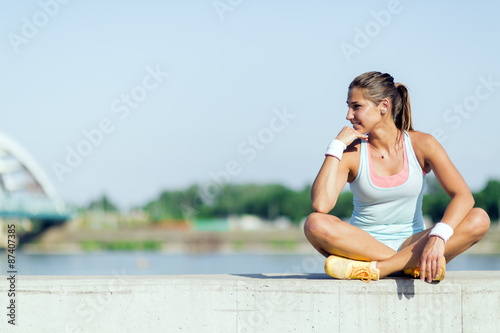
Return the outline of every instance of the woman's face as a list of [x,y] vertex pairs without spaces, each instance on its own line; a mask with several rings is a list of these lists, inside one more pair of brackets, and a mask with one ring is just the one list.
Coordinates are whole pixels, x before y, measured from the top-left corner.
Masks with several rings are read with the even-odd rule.
[[348,98],[347,102],[348,106],[348,111],[346,119],[351,122],[355,130],[361,133],[367,133],[380,121],[381,117],[379,108],[369,101],[365,99],[360,89],[356,88],[352,88],[348,93]]

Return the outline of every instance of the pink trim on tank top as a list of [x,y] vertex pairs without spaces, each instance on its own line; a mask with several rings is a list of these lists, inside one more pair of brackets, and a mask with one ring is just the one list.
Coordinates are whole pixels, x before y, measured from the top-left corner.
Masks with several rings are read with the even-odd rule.
[[398,173],[394,175],[388,176],[383,177],[376,174],[373,168],[372,163],[371,155],[369,150],[370,146],[369,142],[367,142],[367,153],[369,162],[370,178],[372,184],[378,187],[383,188],[390,188],[399,186],[404,184],[408,180],[409,176],[409,168],[406,144],[404,141],[404,135],[403,138],[403,154],[404,161],[402,169]]

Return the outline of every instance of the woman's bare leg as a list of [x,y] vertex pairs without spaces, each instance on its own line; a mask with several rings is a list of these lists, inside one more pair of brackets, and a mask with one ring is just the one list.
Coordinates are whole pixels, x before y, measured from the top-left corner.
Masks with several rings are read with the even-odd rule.
[[[489,217],[485,211],[479,208],[473,208],[460,224],[456,228],[453,235],[448,241],[445,247],[445,257],[448,262],[469,248],[483,238],[488,230],[490,223]],[[424,248],[427,242],[429,229],[409,237],[403,244],[400,251],[389,259],[381,260],[377,263],[377,267],[380,271],[380,277],[384,277],[392,273],[417,266]]]
[[[320,213],[311,213],[307,219],[304,228],[306,236],[312,245],[322,254],[326,257],[333,254],[357,260],[372,261],[377,261],[377,267],[380,271],[380,277],[385,277],[393,273],[409,268],[415,268],[418,264],[423,250],[427,242],[430,229],[420,232],[409,237],[401,246],[401,250],[397,252],[380,242],[364,231],[341,220],[334,216]],[[479,241],[486,233],[489,227],[490,220],[486,212],[479,208],[473,208],[455,230],[453,235],[446,244],[445,251],[445,257],[448,262],[458,255],[466,250]]]
[[312,213],[308,217],[304,226],[304,231],[307,238],[312,245],[323,255],[327,257],[333,254],[357,260],[369,261],[387,259],[398,253],[384,244],[378,241],[366,232],[359,228],[351,225],[334,216],[320,213]]

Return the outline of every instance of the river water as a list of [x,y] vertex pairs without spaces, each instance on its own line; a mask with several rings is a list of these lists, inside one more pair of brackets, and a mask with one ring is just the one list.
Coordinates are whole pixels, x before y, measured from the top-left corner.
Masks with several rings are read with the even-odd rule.
[[[180,254],[167,254],[159,252],[107,252],[76,254],[30,254],[17,251],[16,256],[16,268],[19,275],[165,275],[188,274],[235,274],[280,273],[323,273],[324,258],[320,255],[262,254],[204,254],[200,255]],[[447,271],[474,270],[500,270],[500,255],[484,255],[462,254],[456,258],[447,265]],[[7,269],[6,254],[0,260],[2,270],[6,275]]]

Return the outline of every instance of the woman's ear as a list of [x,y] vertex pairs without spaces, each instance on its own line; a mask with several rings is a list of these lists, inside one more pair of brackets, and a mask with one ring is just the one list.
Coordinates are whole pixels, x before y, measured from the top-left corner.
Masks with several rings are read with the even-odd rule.
[[381,101],[380,105],[380,109],[382,114],[388,113],[387,112],[389,109],[390,103],[389,105],[389,100],[386,98],[385,98]]

